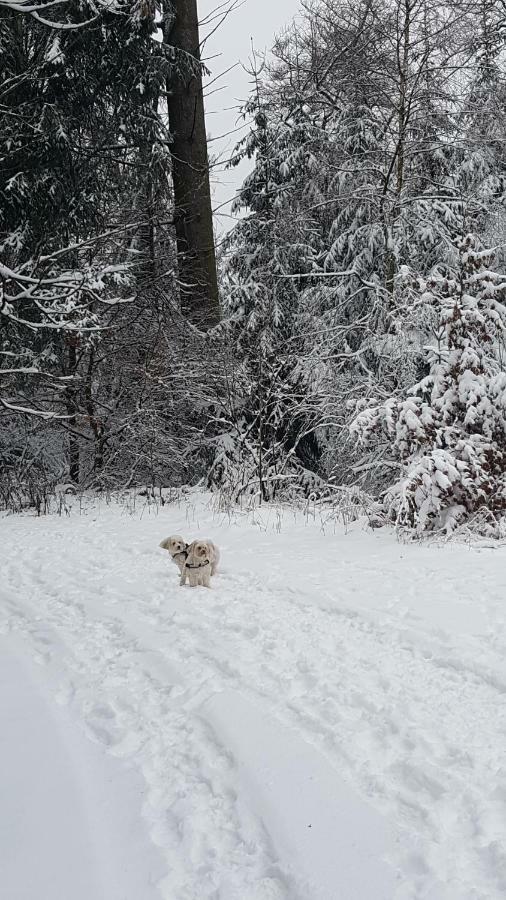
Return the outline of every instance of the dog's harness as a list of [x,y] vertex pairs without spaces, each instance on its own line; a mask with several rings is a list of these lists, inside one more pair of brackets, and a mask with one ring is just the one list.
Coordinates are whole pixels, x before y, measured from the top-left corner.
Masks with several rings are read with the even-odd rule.
[[189,569],[196,569],[210,565],[210,561],[208,559],[207,561],[199,564],[193,565],[186,563],[186,568]]
[[179,551],[175,554],[174,554],[173,558],[174,558],[179,555],[183,555],[185,559],[188,557],[188,551],[186,548],[185,550]]

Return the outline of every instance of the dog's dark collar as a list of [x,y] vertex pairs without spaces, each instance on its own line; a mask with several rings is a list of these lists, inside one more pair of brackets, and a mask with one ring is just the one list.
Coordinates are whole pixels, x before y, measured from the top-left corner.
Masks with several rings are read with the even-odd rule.
[[200,564],[195,565],[191,565],[187,563],[186,564],[186,568],[191,569],[195,569],[199,568],[204,567],[210,564],[210,563],[209,559],[205,562]]
[[174,558],[179,555],[184,555],[185,559],[188,557],[188,549],[183,549],[185,550],[179,551],[176,554],[175,553],[173,558]]

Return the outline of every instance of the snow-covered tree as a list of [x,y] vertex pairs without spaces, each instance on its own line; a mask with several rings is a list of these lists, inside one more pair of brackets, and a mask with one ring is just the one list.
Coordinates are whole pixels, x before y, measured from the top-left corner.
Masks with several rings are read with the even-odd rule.
[[506,129],[504,124],[506,113],[506,90],[504,78],[504,55],[506,48],[506,19],[504,5],[496,0],[477,0],[473,34],[470,39],[473,63],[467,83],[462,105],[459,127],[462,133],[462,146],[456,171],[456,182],[464,200],[468,228],[486,234],[489,240],[502,242],[506,228],[505,212],[506,194]]
[[6,435],[15,433],[5,419],[18,412],[56,421],[65,430],[70,478],[79,480],[79,447],[90,440],[82,423],[86,420],[96,426],[97,445],[106,413],[98,413],[100,374],[96,367],[100,334],[114,324],[116,366],[126,326],[139,319],[139,288],[145,288],[146,264],[166,241],[167,225],[155,225],[155,220],[170,221],[168,131],[157,106],[173,64],[171,50],[152,39],[157,26],[154,6],[129,0],[116,6],[70,3],[45,6],[43,21],[22,8],[0,10],[0,255],[2,279],[0,313],[0,395]]
[[425,281],[418,278],[414,297],[407,311],[412,322],[420,314],[432,320],[434,341],[427,349],[428,374],[405,395],[392,397],[382,404],[361,403],[351,431],[362,444],[382,439],[391,444],[392,454],[401,465],[401,477],[388,492],[385,502],[397,524],[419,533],[444,528],[448,532],[480,512],[486,522],[494,526],[506,513],[506,276],[492,269],[493,251],[481,249],[474,235],[467,235],[456,243],[458,260],[454,270],[438,271]]
[[[324,375],[327,400],[318,403],[319,437],[331,421],[331,442],[324,441],[325,464],[317,469],[340,480],[353,478],[345,438],[346,398],[379,391],[385,396],[401,384],[417,379],[422,361],[397,325],[396,273],[408,260],[417,270],[428,270],[462,222],[462,202],[453,182],[451,66],[455,49],[450,20],[425,4],[399,0],[386,6],[369,0],[354,5],[344,0],[318,0],[275,42],[272,64],[260,76],[251,109],[260,115],[244,149],[256,162],[241,192],[238,205],[251,213],[238,223],[231,237],[232,254],[228,268],[229,323],[242,320],[241,354],[246,334],[251,357],[255,328],[265,348],[275,335],[283,353],[288,338],[291,352],[311,361],[312,370]],[[314,380],[310,377],[301,394],[314,398]],[[261,371],[268,371],[264,357]]]
[[[319,449],[313,433],[315,401],[318,392],[318,374],[304,352],[305,345],[303,294],[317,268],[318,232],[303,203],[304,187],[312,176],[313,151],[320,138],[300,109],[270,109],[268,97],[260,96],[258,84],[246,111],[254,117],[251,132],[236,152],[236,161],[246,156],[254,160],[253,169],[240,190],[236,208],[247,211],[227,241],[227,258],[223,289],[226,318],[218,332],[240,350],[235,375],[236,392],[228,416],[230,431],[220,449],[211,473],[211,482],[222,481],[237,482],[239,493],[259,493],[263,499],[271,499],[282,489],[309,491],[315,482],[314,472],[318,467]],[[229,458],[232,446],[236,452],[235,462]]]

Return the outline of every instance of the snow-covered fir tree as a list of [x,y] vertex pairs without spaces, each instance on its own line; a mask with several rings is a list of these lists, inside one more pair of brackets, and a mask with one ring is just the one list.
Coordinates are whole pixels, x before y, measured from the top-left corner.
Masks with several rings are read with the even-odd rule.
[[319,139],[310,121],[305,120],[300,109],[277,109],[273,120],[268,102],[260,97],[258,85],[245,114],[253,114],[253,126],[248,137],[237,149],[236,161],[246,156],[254,160],[254,167],[241,188],[235,208],[249,211],[233,231],[227,243],[227,260],[223,287],[226,317],[218,332],[240,350],[234,378],[236,387],[233,404],[227,415],[231,430],[218,443],[218,451],[210,475],[210,483],[225,483],[234,495],[252,493],[268,500],[281,493],[309,493],[318,482],[317,472],[320,450],[313,428],[320,387],[318,371],[305,352],[303,296],[313,273],[317,270],[318,234],[311,219],[306,216],[303,200],[304,188],[312,173],[314,147]]
[[446,267],[426,280],[417,278],[415,294],[405,313],[412,322],[419,315],[432,319],[434,340],[427,350],[428,374],[405,395],[394,396],[379,405],[363,401],[351,427],[352,433],[362,444],[383,440],[401,466],[401,476],[386,494],[385,503],[396,524],[419,533],[441,529],[450,532],[460,524],[479,516],[482,527],[496,533],[503,527],[506,507],[506,276],[492,269],[494,252],[481,248],[475,236],[469,235],[456,241],[457,263],[453,271]]

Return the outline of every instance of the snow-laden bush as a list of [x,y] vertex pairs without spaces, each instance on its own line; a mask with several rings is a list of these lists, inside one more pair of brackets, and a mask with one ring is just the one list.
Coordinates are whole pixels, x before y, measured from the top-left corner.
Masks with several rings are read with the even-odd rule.
[[418,279],[409,315],[418,307],[427,307],[435,314],[434,344],[426,348],[429,374],[411,389],[407,397],[391,398],[380,404],[368,403],[359,408],[351,426],[352,433],[363,445],[386,437],[402,467],[402,476],[388,493],[386,500],[391,516],[399,526],[422,532],[443,528],[448,532],[483,510],[494,524],[506,514],[506,305],[506,276],[492,270],[493,251],[479,249],[476,237],[469,235],[457,241],[458,265],[453,273],[436,273],[427,280]]
[[214,443],[214,459],[207,476],[207,487],[216,492],[220,510],[230,510],[237,505],[253,508],[265,501],[274,500],[299,507],[309,519],[320,519],[322,525],[338,521],[346,526],[360,519],[365,519],[373,529],[384,523],[385,514],[376,501],[368,494],[356,486],[336,485],[323,479],[303,466],[294,453],[264,452],[263,461],[259,464],[258,447],[246,441],[241,443],[236,434],[218,435]]
[[275,499],[293,502],[315,498],[329,497],[332,493],[332,487],[316,473],[305,467],[297,457],[295,450],[287,450],[281,440],[273,440],[268,445],[259,443],[256,436],[252,436],[246,422],[242,418],[230,432],[219,435],[214,441],[214,454],[212,464],[207,475],[207,487],[212,490],[218,490],[231,502],[235,503],[250,499],[255,502],[260,501],[271,501]]

